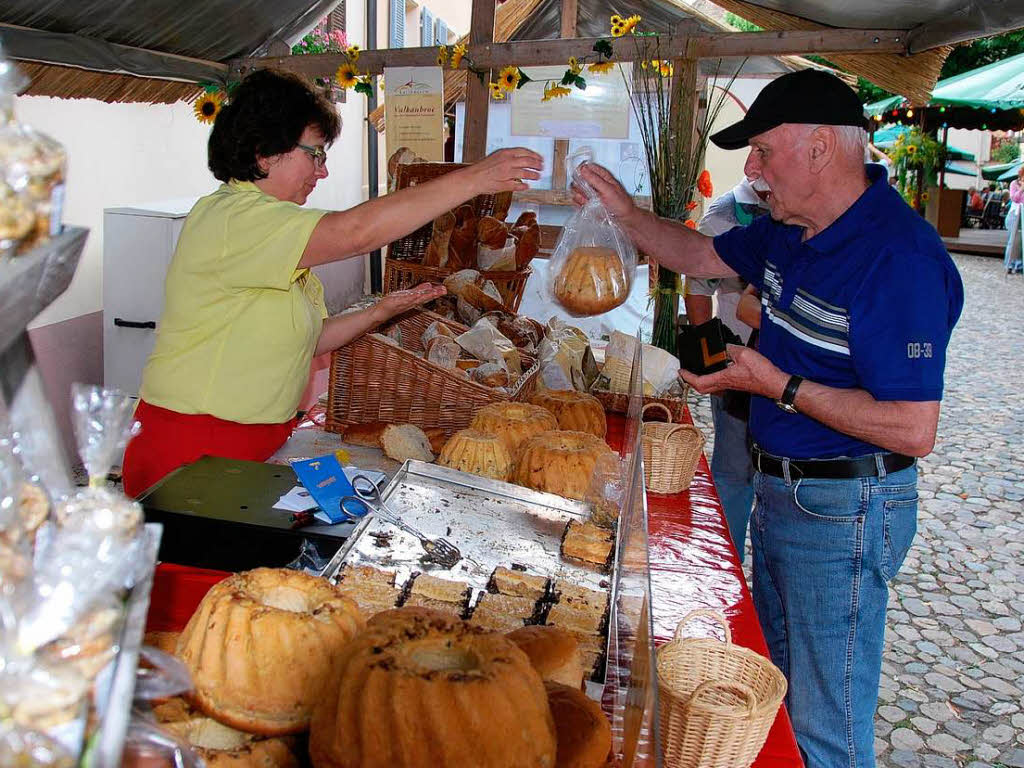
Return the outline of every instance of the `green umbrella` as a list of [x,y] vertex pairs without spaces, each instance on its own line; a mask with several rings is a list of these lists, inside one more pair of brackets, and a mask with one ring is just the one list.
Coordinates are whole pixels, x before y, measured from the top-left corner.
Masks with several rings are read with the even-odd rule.
[[978,173],[974,169],[957,163],[947,162],[945,168],[946,174],[956,174],[974,177]]
[[990,165],[982,169],[982,175],[985,180],[994,181],[1007,180],[1002,178],[1007,172],[1012,174],[1009,178],[1015,177],[1017,169],[1021,164],[1020,160],[1015,162]]
[[1010,168],[997,177],[996,181],[1011,181],[1017,178],[1018,171],[1022,163],[1018,162]]

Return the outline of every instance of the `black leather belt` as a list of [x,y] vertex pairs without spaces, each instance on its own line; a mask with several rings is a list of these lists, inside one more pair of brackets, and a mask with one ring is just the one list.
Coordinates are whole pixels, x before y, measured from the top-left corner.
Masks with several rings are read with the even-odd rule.
[[[828,479],[849,479],[878,476],[878,469],[875,453],[860,457],[817,460],[789,460],[790,476],[793,480],[803,478]],[[783,459],[761,451],[757,446],[752,446],[752,460],[754,468],[765,474],[784,478]],[[880,459],[886,473],[894,473],[914,465],[915,458],[895,453],[883,453]]]

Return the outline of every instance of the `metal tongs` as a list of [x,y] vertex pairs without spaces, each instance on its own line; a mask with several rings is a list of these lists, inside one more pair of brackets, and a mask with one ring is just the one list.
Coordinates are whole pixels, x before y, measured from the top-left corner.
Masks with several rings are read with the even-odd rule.
[[[342,513],[353,520],[370,512],[380,519],[417,538],[425,551],[424,560],[436,563],[447,568],[451,568],[462,559],[460,550],[444,538],[431,539],[411,525],[403,521],[385,505],[377,485],[371,478],[362,474],[356,474],[351,477],[351,482],[355,496],[344,496],[339,501]],[[349,504],[356,504],[362,509],[362,513],[354,513],[345,506]]]

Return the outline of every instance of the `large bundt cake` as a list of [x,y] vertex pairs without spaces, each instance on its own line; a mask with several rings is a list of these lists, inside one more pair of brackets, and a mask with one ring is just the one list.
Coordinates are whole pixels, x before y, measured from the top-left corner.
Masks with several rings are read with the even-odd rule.
[[526,439],[542,432],[558,429],[558,423],[553,413],[543,407],[527,403],[511,402],[498,402],[484,406],[476,411],[470,426],[474,429],[498,436],[503,442],[514,460],[521,445]]
[[204,598],[179,639],[176,654],[190,670],[195,688],[194,699],[201,710],[222,723],[253,733],[275,736],[305,731],[336,655],[365,624],[354,601],[326,580],[295,570],[263,568],[236,574],[215,585]]
[[557,737],[557,768],[602,768],[608,764],[612,745],[610,723],[598,703],[588,697],[577,687],[566,686],[553,682],[545,682],[549,704],[556,727]]
[[554,295],[561,305],[575,315],[590,316],[606,312],[622,304],[629,295],[630,285],[622,260],[615,249],[607,247],[584,246],[573,249],[566,258],[554,281]]
[[506,634],[529,658],[533,666],[545,682],[555,682],[574,687],[578,689],[582,687],[584,672],[578,641],[571,633],[559,627],[538,625],[532,625],[519,628]]
[[509,480],[513,470],[512,457],[504,442],[497,435],[473,429],[464,429],[454,434],[445,445],[437,462],[441,465],[473,474],[504,481]]
[[572,390],[548,390],[536,392],[529,401],[546,409],[554,415],[558,422],[558,429],[586,432],[603,439],[607,431],[607,421],[603,406],[594,396]]
[[581,500],[585,498],[596,463],[601,456],[611,451],[602,439],[588,433],[575,431],[552,431],[539,434],[524,442],[513,478],[513,482],[536,490],[553,493],[572,499]]
[[310,735],[310,755],[315,768],[554,768],[556,751],[554,727],[543,683],[524,653],[502,635],[481,630],[446,614],[419,608],[382,612],[335,658],[333,686],[314,713]]

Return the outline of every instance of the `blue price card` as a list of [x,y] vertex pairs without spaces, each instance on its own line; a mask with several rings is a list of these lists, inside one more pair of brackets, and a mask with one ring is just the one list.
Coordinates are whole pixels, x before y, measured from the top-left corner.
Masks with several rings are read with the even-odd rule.
[[[291,466],[301,483],[308,491],[332,524],[348,522],[348,518],[341,512],[339,500],[345,496],[354,495],[353,488],[335,455],[330,454],[317,458],[292,462]],[[318,517],[324,516],[318,513]]]

